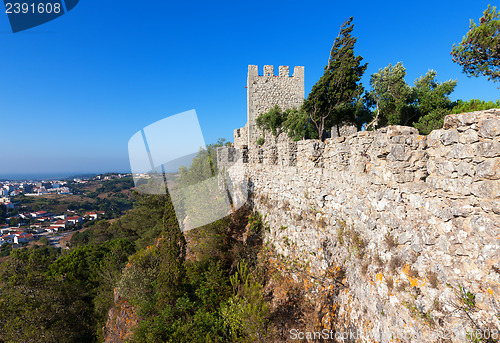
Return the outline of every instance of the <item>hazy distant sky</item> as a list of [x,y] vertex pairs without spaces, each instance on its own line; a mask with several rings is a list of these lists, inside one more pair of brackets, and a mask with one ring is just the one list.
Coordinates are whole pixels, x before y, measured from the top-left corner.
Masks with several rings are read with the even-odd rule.
[[323,71],[332,45],[341,24],[350,16],[354,16],[354,34],[358,39],[356,50],[368,64],[363,83],[368,88],[369,76],[383,67],[402,61],[407,70],[406,80],[411,84],[430,69],[436,70],[438,82],[456,78],[459,82],[452,98],[494,100],[500,98],[499,83],[488,82],[485,78],[467,78],[451,60],[450,51],[453,43],[459,43],[468,29],[469,19],[478,20],[489,3],[482,1],[304,1],[300,2],[242,1],[178,1],[82,0],[73,10],[58,19],[33,29],[15,34],[11,33],[6,14],[0,12],[0,41],[2,49],[0,83],[0,174],[24,173],[129,171],[127,145],[130,137],[144,127],[168,116],[196,108],[206,142],[215,142],[219,136],[232,140],[232,130],[246,123],[246,77],[248,64],[257,64],[261,73],[263,64],[280,65],[305,65],[306,96]]

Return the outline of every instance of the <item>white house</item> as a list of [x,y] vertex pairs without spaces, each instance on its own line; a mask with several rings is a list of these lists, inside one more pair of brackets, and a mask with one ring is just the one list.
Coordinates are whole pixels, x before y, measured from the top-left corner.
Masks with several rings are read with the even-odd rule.
[[45,227],[45,231],[51,233],[53,233],[58,232],[58,231],[60,227],[54,226],[50,226],[46,228]]
[[82,221],[82,217],[80,216],[71,216],[73,217],[68,217],[66,218],[66,222],[67,222],[74,225],[74,224],[79,223],[83,222]]
[[15,235],[13,240],[15,244],[23,243],[27,243],[33,241],[34,239],[33,234],[23,234],[21,235]]
[[51,226],[52,226],[60,228],[66,228],[68,225],[69,224],[68,221],[64,220],[57,220],[57,221],[51,224]]
[[16,227],[8,227],[0,229],[0,233],[3,235],[9,234],[12,231],[18,230],[20,228]]
[[84,216],[89,218],[89,220],[94,220],[98,218],[98,213],[92,212],[86,212]]
[[31,215],[33,218],[40,218],[46,215],[48,213],[45,211],[36,211],[38,212],[32,212]]
[[8,235],[4,235],[0,237],[0,241],[2,241],[2,244],[7,243],[12,244],[14,240],[15,235],[6,234]]

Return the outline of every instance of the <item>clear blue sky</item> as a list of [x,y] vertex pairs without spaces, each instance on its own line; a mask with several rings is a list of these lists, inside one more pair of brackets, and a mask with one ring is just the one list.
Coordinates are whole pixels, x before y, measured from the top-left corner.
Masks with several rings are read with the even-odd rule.
[[354,34],[358,39],[356,50],[368,64],[363,83],[368,88],[369,76],[382,67],[402,61],[407,70],[407,82],[411,84],[430,69],[436,70],[438,82],[456,78],[459,82],[451,98],[495,100],[500,98],[499,83],[488,82],[485,78],[467,78],[451,60],[450,51],[453,44],[459,42],[468,29],[469,19],[478,19],[489,3],[482,1],[324,1],[279,2],[263,1],[220,1],[190,2],[107,0],[80,0],[79,4],[67,14],[51,22],[24,32],[12,34],[5,12],[0,14],[0,41],[3,53],[0,81],[0,176],[13,173],[86,172],[129,171],[127,144],[131,136],[140,129],[163,118],[191,109],[196,109],[206,142],[214,142],[219,137],[232,138],[233,129],[243,126],[246,121],[246,76],[248,64],[273,65],[305,66],[306,96],[323,71],[332,43],[345,19],[354,15]]

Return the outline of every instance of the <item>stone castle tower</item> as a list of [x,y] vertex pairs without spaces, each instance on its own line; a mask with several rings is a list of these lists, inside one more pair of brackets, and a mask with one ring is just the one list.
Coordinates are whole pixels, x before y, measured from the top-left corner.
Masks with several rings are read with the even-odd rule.
[[289,76],[289,66],[279,66],[279,76],[274,75],[274,68],[270,65],[265,65],[263,69],[263,75],[259,77],[257,65],[248,65],[247,90],[247,122],[244,128],[234,130],[234,147],[239,148],[244,146],[251,147],[256,145],[257,139],[261,136],[261,132],[256,126],[256,118],[262,113],[266,112],[276,105],[283,109],[298,107],[303,103],[305,94],[304,85],[304,66],[295,66],[293,76]]

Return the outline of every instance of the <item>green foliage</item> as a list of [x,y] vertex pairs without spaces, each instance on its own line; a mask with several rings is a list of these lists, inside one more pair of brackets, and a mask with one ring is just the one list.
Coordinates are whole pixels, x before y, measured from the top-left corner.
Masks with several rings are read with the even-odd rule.
[[[224,341],[227,335],[224,323],[219,313],[219,304],[225,302],[230,295],[231,291],[226,268],[219,262],[213,260],[201,263],[195,262],[186,262],[186,282],[183,288],[184,292],[176,300],[175,304],[159,308],[155,302],[159,290],[155,282],[155,271],[147,275],[142,274],[137,277],[138,282],[145,275],[147,282],[142,281],[142,285],[147,287],[141,289],[147,294],[140,297],[144,300],[140,304],[140,313],[143,319],[135,330],[134,341],[139,342],[187,342]],[[145,254],[154,254],[154,247]],[[156,265],[159,271],[160,258]],[[143,265],[138,271],[144,270]],[[132,268],[137,259],[133,261]],[[138,292],[133,293],[139,296]]]
[[[189,237],[196,259],[184,260],[182,235],[174,219],[168,215],[168,205],[164,221],[165,229],[164,236],[156,245],[137,252],[131,257],[120,281],[119,294],[134,305],[141,319],[134,332],[133,342],[220,342],[231,341],[231,328],[224,316],[234,311],[242,320],[236,339],[240,341],[254,341],[257,334],[261,334],[258,324],[267,306],[263,300],[261,286],[252,280],[245,285],[240,286],[233,280],[240,280],[243,274],[249,281],[249,272],[242,272],[242,266],[237,268],[237,277],[232,276],[232,265],[236,264],[239,254],[233,251],[237,243],[232,237],[227,225],[234,225],[241,220],[236,213],[230,220],[226,218],[201,228],[189,231]],[[256,233],[264,229],[260,215],[254,214],[250,223],[250,231]],[[246,226],[246,220],[237,225]],[[168,241],[168,231],[173,239]],[[234,288],[230,287],[232,279]]]
[[[451,102],[448,98],[446,94],[441,94],[434,103],[435,107],[427,114],[422,115],[417,122],[412,125],[417,128],[421,134],[429,134],[432,130],[439,129],[443,127],[444,118],[446,115],[485,110],[493,108],[500,108],[500,101],[492,102],[494,101],[482,101],[478,99],[473,99],[468,101],[458,100],[455,102]],[[452,83],[456,81],[449,81],[438,86],[437,89],[441,86],[449,87],[448,89],[452,88]],[[426,113],[423,110],[422,113]]]
[[407,301],[403,301],[402,305],[408,309],[412,317],[421,319],[422,320],[428,325],[432,327],[434,326],[434,319],[431,313],[429,312],[425,312],[415,304]]
[[226,177],[225,181],[230,182],[225,169],[218,170],[216,154],[217,154],[217,148],[224,146],[224,139],[219,139],[218,143],[209,145],[207,150],[201,150],[195,155],[189,168],[183,167],[179,168],[179,175],[178,179],[172,182],[173,187],[169,188],[170,194],[176,205],[176,212],[183,230],[199,227],[209,222],[215,221],[230,214],[231,210],[231,204],[228,200],[227,193],[227,188],[219,187]]
[[262,294],[262,286],[249,274],[248,265],[243,261],[239,261],[237,268],[237,272],[230,277],[231,284],[233,288],[234,294],[221,308],[221,314],[224,319],[225,324],[229,327],[230,336],[233,342],[265,342],[269,334],[268,330],[269,320],[269,306],[265,301]]
[[59,250],[48,247],[35,247],[28,249],[18,249],[14,251],[8,261],[0,265],[0,274],[2,282],[0,297],[0,325],[2,329],[0,336],[0,341],[12,342],[95,342],[98,318],[94,317],[91,290],[84,289],[68,280],[65,275],[51,275],[50,269],[59,254]]
[[456,86],[457,82],[456,80],[450,80],[439,84],[435,79],[437,72],[433,70],[429,70],[425,75],[417,79],[413,88],[415,95],[417,111],[420,117],[437,109],[451,109],[452,103],[448,96],[453,92]]
[[457,293],[461,303],[466,311],[473,311],[475,308],[475,295],[472,293],[466,290],[463,286],[459,285],[459,290]]
[[44,245],[47,245],[45,246],[49,245],[49,241],[47,236],[44,236],[40,238],[39,241],[41,243]]
[[166,204],[164,218],[163,217],[164,232],[162,242],[159,246],[160,264],[160,271],[157,278],[159,293],[158,305],[161,307],[168,305],[173,306],[182,293],[182,286],[184,282],[185,274],[184,264],[186,253],[186,240],[179,226],[172,204],[169,200]]
[[449,114],[453,106],[453,104],[449,97],[456,87],[457,81],[451,80],[442,83],[438,83],[435,79],[437,73],[431,69],[425,76],[421,77],[415,81],[415,86],[413,89],[416,102],[415,102],[418,121],[412,125],[417,128],[421,134],[428,134],[433,130],[442,128],[443,126],[444,117]]
[[159,269],[160,258],[156,245],[149,248],[139,251],[130,257],[129,263],[123,272],[123,274],[119,282],[120,295],[129,300],[132,304],[138,306],[142,311],[138,313],[141,315],[147,315],[148,310],[153,308],[153,305],[147,305],[154,299],[155,291],[155,282]]
[[231,224],[232,218],[229,216],[209,224],[189,231],[189,240],[196,243],[191,245],[191,251],[196,257],[198,261],[203,262],[216,258],[222,261],[229,261],[231,258],[231,244],[235,242],[229,242],[228,232],[228,228]]
[[292,140],[297,141],[304,139],[318,139],[318,132],[314,126],[307,112],[302,107],[298,109],[286,109],[286,121],[284,122],[284,126],[288,133],[288,135]]
[[362,57],[354,55],[354,46],[357,39],[351,35],[354,26],[352,23],[353,18],[351,17],[341,26],[340,33],[336,38],[331,50],[329,60],[323,75],[313,87],[308,97],[303,104],[303,108],[307,113],[318,133],[318,137],[323,140],[326,136],[326,130],[334,125],[338,125],[355,122],[354,109],[354,105],[363,93],[363,86],[359,82],[363,74],[367,67],[367,64],[361,65]]
[[444,116],[450,113],[453,104],[449,97],[455,88],[457,81],[451,80],[441,83],[435,80],[437,73],[430,69],[425,75],[415,80],[415,85],[411,88],[405,81],[406,70],[400,61],[394,67],[390,64],[372,75],[370,83],[373,89],[367,95],[368,102],[376,105],[374,120],[367,125],[367,129],[374,129],[390,125],[412,125],[418,129],[421,134],[426,134],[435,129],[442,128]]
[[[166,206],[169,201],[168,196],[134,194],[136,207],[120,219],[113,222],[105,220],[94,222],[85,231],[74,233],[72,241],[72,250],[63,252],[49,247],[35,247],[28,249],[16,249],[7,262],[1,264],[0,279],[0,326],[9,328],[0,332],[0,341],[31,342],[91,342],[102,340],[102,328],[106,321],[109,308],[114,305],[113,290],[117,284],[129,256],[136,250],[154,242],[163,230],[163,220],[166,212],[174,216],[173,208]],[[153,282],[158,283],[159,268],[152,277]],[[140,280],[148,280],[144,277]]]
[[7,214],[7,209],[5,205],[0,205],[0,224],[4,224],[6,222]]
[[427,135],[432,131],[443,127],[444,119],[446,115],[450,114],[450,109],[441,108],[440,109],[436,109],[424,116],[420,117],[418,121],[413,124],[414,127],[418,129],[420,134]]
[[454,62],[458,63],[462,67],[464,72],[470,76],[476,76],[483,75],[488,77],[488,80],[498,81],[500,77],[500,14],[495,7],[488,6],[488,8],[484,11],[478,26],[473,20],[470,21],[469,30],[463,38],[461,43],[457,45],[453,45],[451,53]]
[[412,116],[413,109],[409,106],[412,101],[412,91],[410,87],[403,78],[406,76],[406,70],[401,62],[396,63],[393,67],[390,63],[387,67],[381,69],[376,73],[372,74],[370,81],[373,90],[368,93],[369,100],[375,103],[376,109],[375,119],[367,125],[367,129],[382,127],[388,125],[405,125]]
[[182,165],[179,169],[179,183],[186,186],[189,185],[194,185],[200,182],[208,179],[214,176],[215,174],[214,164],[216,160],[213,156],[213,151],[204,149],[200,149],[198,153],[192,160],[191,164],[188,168]]
[[257,127],[263,131],[267,131],[271,132],[274,137],[278,137],[282,131],[286,120],[287,119],[286,112],[282,111],[278,105],[275,105],[275,107],[271,108],[268,112],[260,114],[256,119],[256,123]]
[[[260,115],[256,121],[258,127],[272,133],[275,138],[284,131],[292,140],[297,141],[304,139],[318,139],[318,131],[308,114],[303,107],[289,109],[282,111],[278,106],[276,106],[269,111]],[[371,119],[371,112],[367,107],[364,99],[360,97],[352,104],[345,104],[337,106],[335,112],[337,118],[349,118],[346,122],[354,123],[360,130],[362,125]],[[262,145],[265,139],[261,137],[257,141],[257,145]],[[332,122],[326,120],[325,129],[326,130]]]
[[143,194],[135,192],[133,195],[135,202],[134,209],[130,210],[118,220],[111,222],[107,220],[101,220],[94,222],[84,231],[73,234],[70,244],[72,247],[76,247],[88,244],[101,244],[109,240],[123,238],[131,241],[135,241],[136,246],[140,249],[152,244],[160,235],[163,229],[162,220],[167,199],[166,195],[155,195]]
[[[275,138],[283,132],[287,132],[288,135],[292,140],[297,141],[303,139],[318,138],[318,133],[307,113],[303,109],[302,107],[298,109],[294,108],[283,111],[277,105],[268,112],[261,114],[257,119],[257,126],[263,130],[266,130],[272,133]],[[261,145],[258,139],[257,144]],[[263,138],[261,142],[263,144]]]
[[[241,341],[263,340],[267,331],[267,306],[262,295],[262,286],[240,267],[231,287],[231,276],[239,259],[249,257],[250,262],[255,259],[265,226],[261,216],[256,213],[249,217],[247,209],[190,232],[191,252],[196,258],[186,261],[186,241],[181,231],[169,196],[134,194],[135,207],[121,218],[113,221],[105,220],[95,221],[83,231],[74,233],[70,250],[55,249],[48,246],[38,246],[28,249],[16,249],[7,261],[0,265],[0,342],[103,342],[103,328],[110,308],[114,305],[114,289],[118,288],[120,297],[129,301],[134,307],[140,320],[135,329],[133,342],[222,342],[231,340],[231,327],[225,320],[223,310],[240,318],[236,340]],[[245,244],[233,237],[236,227],[242,230],[248,223],[250,228]],[[246,275],[244,284],[236,286],[242,279],[241,275]]]
[[490,101],[482,101],[478,99],[472,99],[468,101],[458,100],[450,112],[450,114],[456,114],[477,111],[486,110],[494,108],[500,108],[500,100],[494,101],[496,102]]
[[222,137],[214,144],[209,144],[205,149],[201,149],[193,158],[189,167],[183,166],[179,168],[179,177],[178,182],[184,186],[193,185],[210,178],[214,176],[217,170],[217,160],[216,156],[217,152],[217,148],[228,145]]
[[262,146],[265,142],[265,141],[264,137],[260,137],[256,140],[258,141],[256,142],[258,146]]
[[353,107],[354,115],[354,120],[357,127],[358,131],[362,129],[363,125],[370,122],[373,118],[373,114],[369,107],[370,102],[367,98],[367,94],[365,92],[365,96],[358,98],[356,102]]
[[257,212],[253,212],[249,217],[248,220],[249,230],[249,235],[255,235],[253,234],[262,235],[265,228],[265,225],[261,214]]
[[1,246],[0,247],[0,257],[5,257],[10,255],[13,250],[12,245],[12,244],[5,243]]

